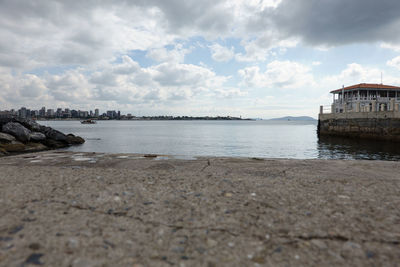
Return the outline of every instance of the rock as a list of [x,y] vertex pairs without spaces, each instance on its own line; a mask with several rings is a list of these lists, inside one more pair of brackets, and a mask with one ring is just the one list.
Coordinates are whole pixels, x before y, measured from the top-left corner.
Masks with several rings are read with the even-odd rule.
[[68,144],[60,141],[56,141],[51,139],[44,139],[42,143],[48,147],[51,148],[62,148],[68,146]]
[[24,145],[26,145],[26,146],[24,151],[27,152],[36,152],[41,151],[48,150],[48,147],[44,145],[41,143],[36,143],[30,142]]
[[29,130],[22,125],[18,123],[14,122],[10,122],[4,125],[3,124],[2,131],[4,132],[12,135],[22,142],[28,142],[30,139],[30,130]]
[[30,135],[30,137],[31,141],[38,142],[40,142],[46,139],[46,137],[43,133],[37,132],[32,132]]
[[53,139],[51,140],[66,142],[67,140],[67,136],[64,134],[50,127],[42,127],[44,128],[40,131],[45,134],[45,136],[49,139]]
[[11,135],[6,133],[1,133],[0,131],[0,143],[11,143],[12,141],[16,141],[15,137]]
[[3,156],[8,154],[8,152],[4,149],[0,147],[0,156]]
[[4,149],[7,152],[23,152],[26,148],[26,147],[23,143],[16,141],[13,142],[8,144],[0,144],[0,148]]
[[17,141],[14,141],[14,142],[7,144],[0,144],[0,149],[4,150],[6,153],[23,152],[36,152],[41,151],[48,150],[48,147],[40,143],[37,143],[29,142],[25,144],[22,143]]
[[84,139],[78,136],[76,136],[72,134],[68,134],[67,137],[66,143],[67,142],[69,144],[82,144],[86,141]]
[[43,126],[39,124],[35,121],[30,119],[16,118],[18,119],[14,119],[14,120],[22,125],[28,129],[35,132],[41,132],[41,129],[45,126]]

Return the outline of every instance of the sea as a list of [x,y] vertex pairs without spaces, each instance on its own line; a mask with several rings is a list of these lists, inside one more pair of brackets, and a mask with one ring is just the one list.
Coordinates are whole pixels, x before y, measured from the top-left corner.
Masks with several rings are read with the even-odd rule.
[[39,121],[40,124],[52,127],[64,133],[70,133],[83,137],[86,141],[83,145],[73,146],[64,149],[69,151],[82,152],[128,153],[169,155],[184,158],[193,158],[200,156],[267,158],[312,159],[340,159],[399,160],[400,156],[399,147],[390,142],[327,137],[317,138],[317,121],[282,121],[260,120],[249,121],[245,120],[235,121],[203,121],[199,120],[187,121],[172,120],[168,121],[144,121],[140,120],[120,121],[99,121],[95,124],[82,124],[78,121],[62,121]]

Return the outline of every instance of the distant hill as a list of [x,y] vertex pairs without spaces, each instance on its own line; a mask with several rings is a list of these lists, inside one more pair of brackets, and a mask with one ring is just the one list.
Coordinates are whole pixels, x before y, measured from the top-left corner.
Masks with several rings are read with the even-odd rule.
[[276,118],[271,119],[269,120],[280,121],[315,121],[317,120],[313,118],[308,116],[298,116],[296,117],[292,116],[284,116],[286,117]]

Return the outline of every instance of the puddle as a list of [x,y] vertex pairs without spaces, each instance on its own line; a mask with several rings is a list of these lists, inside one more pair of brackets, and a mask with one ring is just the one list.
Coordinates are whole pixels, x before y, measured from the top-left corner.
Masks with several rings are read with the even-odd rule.
[[159,156],[153,159],[156,160],[166,160],[171,158],[168,156]]
[[196,160],[197,158],[193,156],[177,155],[171,157],[175,159],[188,160]]
[[93,158],[78,157],[73,157],[74,161],[93,161]]
[[122,159],[127,159],[130,157],[128,156],[118,156],[115,158]]

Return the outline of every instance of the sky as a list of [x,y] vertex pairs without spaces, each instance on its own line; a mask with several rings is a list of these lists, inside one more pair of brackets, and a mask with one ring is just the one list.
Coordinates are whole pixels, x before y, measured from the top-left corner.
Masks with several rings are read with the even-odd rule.
[[149,115],[198,116],[240,116],[248,118],[270,118],[284,116],[317,116],[320,105],[329,106],[332,100],[331,90],[359,83],[382,83],[400,86],[400,0],[165,0],[51,0],[0,0],[0,111],[25,106],[32,109],[49,108],[70,108],[84,110],[117,110],[139,116]]

